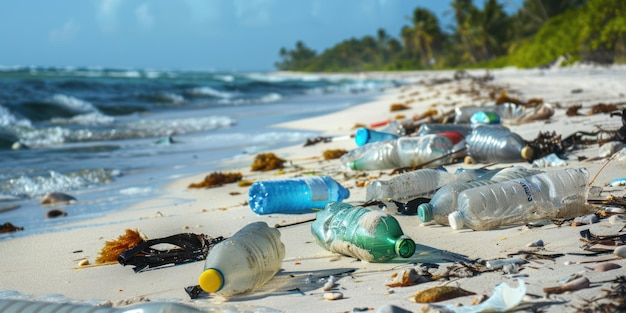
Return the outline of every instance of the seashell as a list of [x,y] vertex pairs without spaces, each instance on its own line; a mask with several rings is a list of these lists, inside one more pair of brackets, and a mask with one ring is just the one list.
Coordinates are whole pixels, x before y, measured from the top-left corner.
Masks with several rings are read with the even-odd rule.
[[593,271],[598,272],[604,272],[615,269],[617,269],[623,267],[619,265],[614,263],[603,263],[594,268]]
[[414,268],[406,269],[394,274],[394,280],[390,283],[385,286],[392,287],[401,287],[412,286],[420,283],[430,281],[423,276],[418,274]]
[[618,214],[626,214],[626,210],[625,208],[617,207],[608,207],[604,209],[607,212]]
[[414,295],[415,302],[420,303],[430,303],[444,301],[460,297],[471,295],[475,295],[476,293],[457,287],[451,286],[439,286],[431,288],[425,290],[419,291]]
[[46,205],[63,204],[68,204],[76,201],[77,199],[75,197],[68,195],[64,193],[57,192],[53,192],[45,195],[40,202],[40,204]]
[[335,285],[334,281],[328,280],[330,281],[328,281],[324,284],[322,289],[325,291],[330,291]]
[[544,246],[544,242],[540,239],[538,240],[536,240],[527,244],[526,246],[529,247],[542,247]]
[[78,266],[81,267],[89,265],[90,263],[88,259],[84,259],[78,262]]
[[589,288],[590,286],[590,281],[585,277],[582,277],[575,279],[564,285],[555,287],[547,287],[542,290],[547,294],[545,295],[556,294],[561,294],[570,291],[574,291],[582,289]]
[[324,299],[333,301],[336,300],[343,299],[343,293],[339,292],[325,292],[324,295]]
[[621,258],[626,258],[626,245],[624,245],[615,248],[613,254]]
[[626,223],[626,214],[617,214],[609,217],[608,220],[610,224],[619,224]]
[[588,214],[590,215],[581,216],[574,219],[574,223],[575,223],[578,225],[587,225],[597,223],[599,222],[598,216],[594,214]]

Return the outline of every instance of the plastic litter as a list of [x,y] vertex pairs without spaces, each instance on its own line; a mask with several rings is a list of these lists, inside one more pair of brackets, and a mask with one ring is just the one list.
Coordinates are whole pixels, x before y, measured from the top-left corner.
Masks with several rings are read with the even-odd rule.
[[526,289],[523,279],[517,279],[518,287],[511,287],[505,283],[498,284],[494,289],[492,296],[483,302],[477,305],[465,306],[458,307],[453,305],[446,305],[445,309],[455,313],[469,313],[492,312],[507,312],[513,309],[521,303],[526,293]]
[[404,234],[398,222],[393,216],[378,210],[372,210],[368,208],[356,206],[347,203],[335,202],[327,205],[325,210],[318,212],[316,220],[311,225],[311,231],[319,245],[332,252],[354,257],[366,262],[384,262],[397,257],[408,258],[414,254],[416,247],[415,242],[409,237]]
[[0,299],[0,312],[5,313],[65,313],[69,312],[74,313],[169,313],[173,312],[182,313],[198,313],[205,312],[190,306],[176,303],[164,303],[152,302],[137,304],[123,308],[99,307],[83,304],[62,303],[24,300]]
[[355,135],[355,142],[357,146],[362,146],[369,143],[381,141],[397,139],[399,136],[395,134],[391,133],[384,132],[372,130],[367,128],[361,127],[356,130]]
[[466,138],[467,152],[468,156],[472,158],[475,162],[482,163],[502,162],[504,163],[528,161],[533,159],[533,150],[521,136],[504,127],[492,126],[477,126]]
[[203,271],[198,280],[200,286],[204,291],[218,294],[225,297],[253,291],[263,285],[280,270],[285,253],[285,246],[280,240],[280,232],[275,228],[271,228],[264,222],[257,222],[246,225],[231,237],[214,246],[207,256]]
[[332,178],[328,176],[308,176],[303,177],[279,180],[267,180],[255,182],[249,189],[249,206],[256,214],[286,213],[293,214],[312,213],[314,209],[323,209],[327,203],[335,201],[341,201],[348,198],[350,194],[349,190],[344,187]]

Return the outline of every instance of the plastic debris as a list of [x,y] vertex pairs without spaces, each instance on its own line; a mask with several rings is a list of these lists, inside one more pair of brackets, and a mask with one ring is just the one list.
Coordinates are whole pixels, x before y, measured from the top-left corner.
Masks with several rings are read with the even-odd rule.
[[506,312],[518,306],[526,294],[526,288],[522,279],[518,279],[518,286],[514,288],[504,283],[497,285],[494,289],[493,295],[483,302],[477,305],[459,307],[452,305],[447,305],[445,308],[451,312],[458,313],[468,313],[491,312]]

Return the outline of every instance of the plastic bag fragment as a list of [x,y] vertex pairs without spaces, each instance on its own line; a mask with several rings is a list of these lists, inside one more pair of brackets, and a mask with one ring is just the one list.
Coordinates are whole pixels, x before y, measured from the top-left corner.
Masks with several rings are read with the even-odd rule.
[[492,296],[483,302],[477,305],[457,307],[453,305],[448,305],[445,307],[447,311],[458,313],[468,313],[491,312],[506,312],[514,308],[519,305],[526,294],[526,288],[523,280],[518,278],[518,286],[515,288],[503,283],[497,285],[494,289]]

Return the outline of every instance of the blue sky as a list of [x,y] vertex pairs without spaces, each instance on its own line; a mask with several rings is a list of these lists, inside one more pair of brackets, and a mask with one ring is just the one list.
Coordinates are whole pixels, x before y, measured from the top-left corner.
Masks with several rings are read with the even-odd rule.
[[[319,53],[346,39],[374,35],[379,28],[383,28],[392,36],[398,38],[402,27],[410,24],[407,19],[418,6],[427,8],[437,14],[443,27],[451,23],[450,0],[59,0],[0,0],[0,66],[56,66],[135,68],[203,70],[211,69],[248,71],[274,70],[274,63],[279,60],[280,47],[292,49],[298,39]],[[519,6],[520,0],[502,0],[511,10]],[[485,0],[475,0],[480,7]]]

